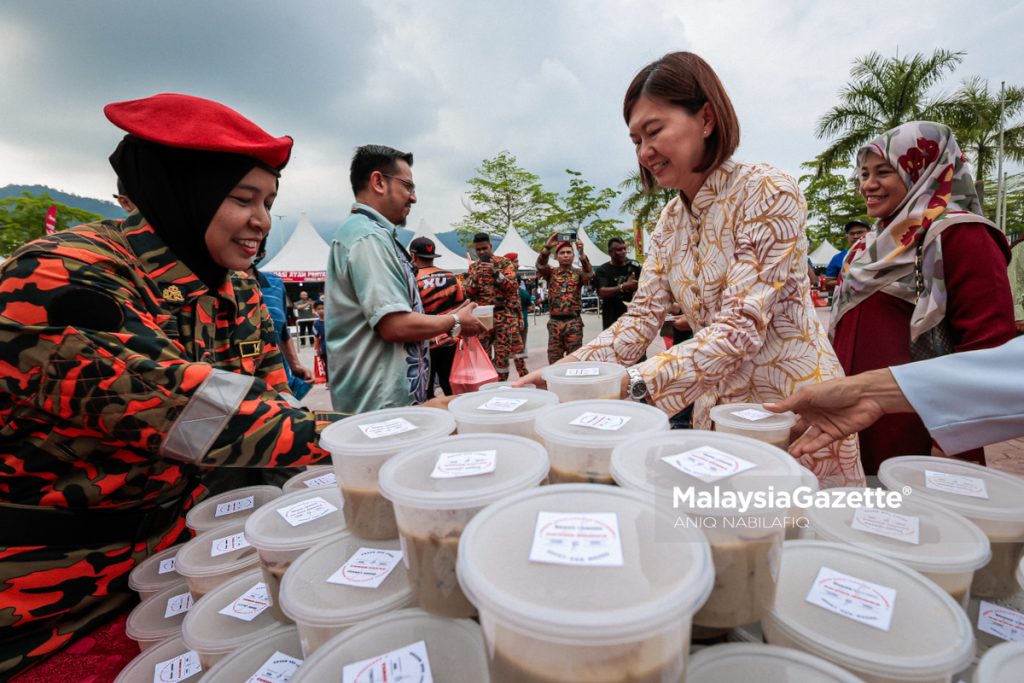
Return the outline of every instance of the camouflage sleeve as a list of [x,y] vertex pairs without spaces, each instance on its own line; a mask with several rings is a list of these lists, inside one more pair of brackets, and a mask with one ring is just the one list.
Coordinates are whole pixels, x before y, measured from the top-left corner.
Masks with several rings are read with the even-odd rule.
[[481,293],[477,281],[475,263],[469,267],[465,280],[465,294],[471,299],[477,299]]
[[518,298],[518,285],[517,272],[515,267],[511,260],[503,259],[501,266],[502,270],[503,278],[500,283],[496,283],[506,299]]

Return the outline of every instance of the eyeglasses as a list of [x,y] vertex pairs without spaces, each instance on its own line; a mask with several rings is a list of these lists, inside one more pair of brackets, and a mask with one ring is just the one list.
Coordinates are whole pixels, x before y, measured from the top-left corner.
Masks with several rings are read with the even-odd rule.
[[416,194],[416,188],[415,183],[399,177],[384,173],[381,173],[382,176],[396,180],[402,184],[406,187],[410,194]]

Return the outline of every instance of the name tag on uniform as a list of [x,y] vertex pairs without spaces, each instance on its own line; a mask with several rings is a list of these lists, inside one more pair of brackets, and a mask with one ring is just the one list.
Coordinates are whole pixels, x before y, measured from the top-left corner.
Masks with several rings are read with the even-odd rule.
[[238,343],[239,354],[243,358],[247,358],[257,356],[260,354],[261,346],[261,341],[243,341]]

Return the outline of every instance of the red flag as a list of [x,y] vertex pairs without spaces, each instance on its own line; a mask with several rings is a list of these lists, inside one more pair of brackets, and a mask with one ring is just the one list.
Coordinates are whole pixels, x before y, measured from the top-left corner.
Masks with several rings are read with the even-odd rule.
[[48,208],[45,223],[45,234],[50,235],[54,234],[56,227],[56,218],[57,206],[53,205]]

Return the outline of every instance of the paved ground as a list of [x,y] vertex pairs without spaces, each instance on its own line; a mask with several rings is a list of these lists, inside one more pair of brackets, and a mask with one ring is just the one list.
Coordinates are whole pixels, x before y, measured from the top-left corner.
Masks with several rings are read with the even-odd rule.
[[[1024,437],[992,445],[985,448],[987,462],[990,466],[1024,476]],[[531,316],[527,340],[527,366],[530,371],[546,366],[547,330],[546,332],[547,315]],[[330,410],[330,400],[325,385],[316,385],[303,402],[311,409]],[[598,313],[585,313],[584,317],[584,340],[589,341],[601,332],[601,319]],[[299,348],[300,359],[310,368],[312,361],[312,350],[308,347]],[[664,346],[660,338],[652,342],[648,355],[664,351]],[[828,315],[827,309],[817,309],[819,317],[827,325]]]

